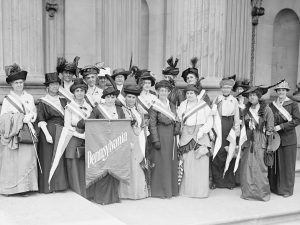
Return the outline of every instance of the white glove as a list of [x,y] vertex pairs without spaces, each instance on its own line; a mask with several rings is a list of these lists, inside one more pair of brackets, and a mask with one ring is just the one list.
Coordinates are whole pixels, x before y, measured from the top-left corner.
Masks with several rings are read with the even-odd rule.
[[53,144],[53,140],[51,135],[46,135],[46,139],[48,143]]
[[200,128],[197,134],[197,140],[201,139],[204,134],[202,130]]
[[85,139],[85,133],[80,133],[75,131],[73,135],[74,136],[81,139]]
[[281,129],[280,125],[276,125],[278,126],[275,126],[274,130],[275,128],[275,132],[276,131],[282,130]]

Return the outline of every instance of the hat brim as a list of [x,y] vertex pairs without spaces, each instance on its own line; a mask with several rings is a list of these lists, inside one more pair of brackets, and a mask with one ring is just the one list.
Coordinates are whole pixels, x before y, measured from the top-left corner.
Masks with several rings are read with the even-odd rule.
[[145,76],[147,77],[141,77],[140,80],[150,80],[151,82],[151,86],[154,86],[155,85],[155,81],[156,81],[154,77],[150,76],[152,77],[149,76]]
[[289,88],[277,87],[273,89],[276,91],[279,89],[286,89],[288,91],[292,90]]
[[79,88],[81,88],[85,90],[86,92],[88,88],[86,84],[73,84],[70,88],[70,92],[74,94],[75,90]]
[[119,90],[115,90],[113,91],[108,93],[104,93],[101,97],[101,98],[105,99],[105,97],[109,95],[113,95],[117,96],[121,93],[120,92]]
[[199,78],[199,74],[189,68],[187,69],[182,72],[182,76],[183,80],[187,83],[187,78],[188,74],[193,74],[198,80]]
[[116,77],[116,76],[121,75],[123,75],[125,79],[125,81],[130,73],[129,71],[124,71],[122,72],[116,73],[112,75],[111,76],[114,81]]
[[27,71],[21,71],[17,73],[9,76],[6,78],[6,81],[8,84],[16,80],[21,80],[19,79],[26,80],[27,76]]
[[55,80],[42,83],[47,86],[48,85],[51,83],[59,82],[57,83],[61,84],[61,79],[57,79],[59,80]]

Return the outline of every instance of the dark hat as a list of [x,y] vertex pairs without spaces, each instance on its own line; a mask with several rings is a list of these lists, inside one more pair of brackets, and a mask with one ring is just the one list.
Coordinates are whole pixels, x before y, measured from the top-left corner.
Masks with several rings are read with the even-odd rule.
[[125,94],[132,94],[137,96],[140,95],[141,91],[140,87],[137,85],[126,85],[128,86],[124,87],[124,90]]
[[155,84],[155,89],[158,90],[160,88],[165,87],[163,88],[168,88],[170,91],[172,88],[172,86],[170,82],[166,80],[162,80],[158,82]]
[[243,96],[248,98],[250,93],[256,93],[256,95],[257,95],[259,99],[265,94],[267,93],[269,88],[268,87],[258,86],[253,86],[251,87],[247,90],[243,91],[245,92],[239,93]]
[[45,76],[45,80],[44,85],[48,86],[50,83],[58,82],[59,84],[61,83],[61,79],[59,77],[57,72],[52,72],[54,73],[46,73]]
[[122,68],[118,68],[118,69],[113,70],[113,74],[110,76],[114,79],[112,80],[115,80],[116,76],[121,75],[123,75],[126,81],[128,75],[130,74],[130,71],[126,71],[126,70]]
[[245,90],[250,88],[250,81],[247,79],[243,80],[240,80],[236,81],[233,87],[233,91],[236,92],[238,87],[241,87]]
[[73,83],[70,88],[70,92],[74,94],[75,90],[78,88],[82,88],[86,92],[88,88],[87,84],[86,84],[82,78],[78,78],[74,79]]
[[13,65],[5,66],[5,70],[6,76],[7,76],[6,81],[8,84],[12,82],[12,81],[19,80],[19,79],[26,80],[27,75],[27,71],[21,70],[20,66],[15,63]]
[[192,67],[187,69],[182,72],[182,76],[185,82],[187,82],[187,75],[189,74],[193,74],[197,77],[195,78],[199,78],[198,69],[196,67],[198,60],[198,59],[199,58],[195,57],[191,59],[191,63]]
[[118,96],[120,92],[120,91],[116,89],[113,87],[109,87],[105,89],[104,90],[102,96],[103,100],[106,96],[110,95],[113,95]]
[[221,82],[220,80],[220,85],[221,87],[225,86],[229,86],[233,87],[235,83],[236,77],[236,75],[231,76],[222,78]]
[[193,91],[197,94],[195,95],[199,95],[200,91],[199,90],[195,85],[191,84],[189,84],[189,86],[188,84],[184,90],[185,95],[187,91]]
[[84,78],[89,75],[91,74],[95,74],[95,75],[99,74],[100,69],[98,67],[91,65],[87,66],[83,67],[85,68],[80,69],[80,73],[82,76]]
[[163,75],[168,75],[177,76],[179,72],[179,70],[180,69],[176,68],[178,62],[178,58],[175,59],[175,61],[173,61],[173,57],[171,56],[167,61],[167,63],[169,66],[162,70]]
[[146,71],[141,74],[143,75],[141,75],[139,80],[150,80],[151,82],[151,86],[154,86],[156,79],[155,80],[154,76],[152,76],[150,71]]
[[73,62],[70,63],[66,61],[67,60],[63,57],[59,57],[57,60],[57,66],[56,68],[58,73],[60,73],[64,71],[67,71],[78,76],[78,62],[80,58],[81,57],[76,56],[73,61]]
[[140,69],[136,66],[132,66],[130,69],[130,71],[137,82],[139,80],[141,76],[144,72],[149,71],[146,69]]

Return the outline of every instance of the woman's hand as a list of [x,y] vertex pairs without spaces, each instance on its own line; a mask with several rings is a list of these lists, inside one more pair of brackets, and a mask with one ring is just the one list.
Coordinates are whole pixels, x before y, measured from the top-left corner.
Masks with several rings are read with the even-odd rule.
[[30,122],[32,118],[32,114],[26,114],[25,116],[24,114],[23,123],[30,123]]
[[50,135],[46,135],[46,141],[51,144],[53,144],[53,140],[51,135],[49,134]]

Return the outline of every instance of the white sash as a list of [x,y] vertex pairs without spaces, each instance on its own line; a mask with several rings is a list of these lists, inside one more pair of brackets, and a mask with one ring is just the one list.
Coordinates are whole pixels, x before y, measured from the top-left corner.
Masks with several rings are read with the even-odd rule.
[[62,115],[63,118],[64,116],[64,112],[61,106],[59,106],[55,104],[46,98],[44,97],[42,97],[41,100],[45,102],[47,104],[51,106],[56,110]]
[[154,109],[159,112],[163,114],[169,118],[170,119],[174,121],[176,121],[176,118],[174,114],[169,110],[165,108],[163,103],[158,99],[157,99],[152,106],[153,108]]
[[[25,110],[25,107],[22,103],[18,96],[12,92],[6,96],[8,97],[23,111]],[[26,114],[26,112],[23,113]],[[13,104],[12,106],[14,107]]]
[[198,111],[207,105],[206,102],[203,101],[201,102],[192,108],[187,112],[183,114],[183,118],[182,119],[183,123],[191,116]]
[[98,109],[105,118],[106,119],[112,120],[113,118],[112,117],[103,106],[102,104],[99,104],[97,105]]
[[257,124],[259,124],[259,119],[258,115],[254,112],[252,108],[250,106],[249,111],[251,115],[254,119]]
[[126,105],[125,97],[120,93],[117,98],[121,103],[123,106],[127,106]]
[[74,113],[78,115],[81,119],[87,119],[88,115],[79,108],[80,107],[75,101],[71,101],[73,102],[68,103],[67,107]]
[[73,101],[73,96],[64,88],[60,86],[59,89],[59,93],[65,98],[69,101]]
[[292,122],[292,116],[290,114],[283,106],[279,105],[274,101],[273,100],[273,104],[277,109],[284,117],[284,119],[285,119],[290,122],[291,120]]
[[197,95],[198,100],[201,100],[203,97],[205,93],[205,90],[203,88],[198,96]]

